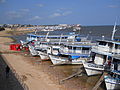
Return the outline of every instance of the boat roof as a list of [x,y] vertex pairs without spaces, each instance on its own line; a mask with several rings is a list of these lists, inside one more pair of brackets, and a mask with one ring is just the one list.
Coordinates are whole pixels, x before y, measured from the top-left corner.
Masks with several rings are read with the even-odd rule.
[[[49,35],[46,37],[62,37],[60,36],[65,37],[74,36],[72,35]],[[45,35],[39,35],[31,34],[27,34],[27,36],[35,37],[39,37],[42,38],[47,36]],[[79,36],[76,34],[73,35],[75,36]]]
[[94,50],[96,51],[92,50],[91,51],[97,54],[103,55],[112,56],[112,53],[100,52],[102,51]]
[[90,54],[86,54],[74,53],[60,53],[64,55],[77,56],[90,56]]
[[98,39],[97,42],[103,42],[112,43],[120,45],[120,42],[116,41],[104,40],[102,40]]
[[63,44],[66,46],[77,47],[92,47],[94,45],[90,43],[87,44],[83,43],[75,44],[71,44],[65,43],[67,44]]
[[116,59],[120,60],[120,54],[116,54],[116,55],[111,56]]

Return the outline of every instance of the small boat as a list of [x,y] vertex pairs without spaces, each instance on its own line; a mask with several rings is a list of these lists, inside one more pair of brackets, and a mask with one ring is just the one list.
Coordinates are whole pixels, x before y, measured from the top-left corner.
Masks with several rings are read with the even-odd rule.
[[38,51],[38,55],[39,55],[41,59],[47,59],[45,60],[49,59],[49,57],[47,53],[47,49],[49,45],[48,42],[41,42],[39,46],[40,50]]
[[37,52],[40,51],[39,44],[39,42],[38,41],[34,41],[28,44],[29,50],[32,56],[36,56],[40,53]]

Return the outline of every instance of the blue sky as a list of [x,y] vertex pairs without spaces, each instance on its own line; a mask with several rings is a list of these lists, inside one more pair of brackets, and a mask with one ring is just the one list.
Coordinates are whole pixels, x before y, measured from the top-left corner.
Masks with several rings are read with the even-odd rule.
[[120,0],[0,0],[0,24],[38,24],[38,25],[43,24],[41,25],[48,24],[73,24],[90,25],[113,25],[116,19],[117,16],[118,20],[117,18],[117,24],[120,24]]

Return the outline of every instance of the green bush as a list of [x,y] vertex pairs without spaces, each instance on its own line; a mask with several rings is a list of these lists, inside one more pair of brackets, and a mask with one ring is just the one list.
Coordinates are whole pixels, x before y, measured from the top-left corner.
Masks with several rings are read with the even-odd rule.
[[0,31],[2,31],[6,29],[4,27],[0,27]]

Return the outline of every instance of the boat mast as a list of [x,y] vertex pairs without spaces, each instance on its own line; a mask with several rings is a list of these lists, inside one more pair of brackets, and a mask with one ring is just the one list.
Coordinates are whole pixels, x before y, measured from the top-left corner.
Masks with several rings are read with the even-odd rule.
[[114,36],[116,31],[117,31],[116,26],[116,21],[115,23],[114,28],[113,28],[111,40],[114,40]]
[[37,33],[37,27],[35,30],[35,36]]
[[59,45],[60,45],[62,38],[63,34],[61,34],[60,41],[59,40]]
[[49,31],[46,35],[45,41],[46,40],[47,42],[47,38],[49,34]]

